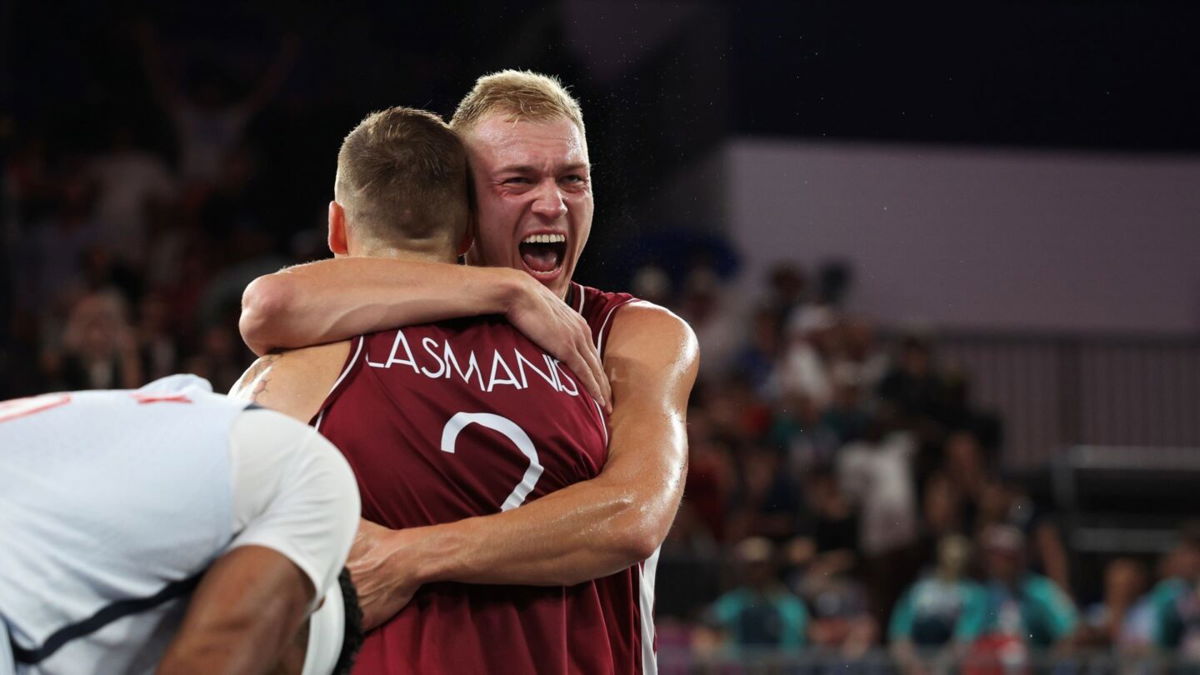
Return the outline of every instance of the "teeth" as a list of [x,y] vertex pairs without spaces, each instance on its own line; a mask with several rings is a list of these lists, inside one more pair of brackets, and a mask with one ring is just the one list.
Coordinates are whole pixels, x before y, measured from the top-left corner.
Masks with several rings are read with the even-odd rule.
[[565,235],[561,234],[535,234],[528,236],[522,240],[522,243],[564,243],[566,239]]

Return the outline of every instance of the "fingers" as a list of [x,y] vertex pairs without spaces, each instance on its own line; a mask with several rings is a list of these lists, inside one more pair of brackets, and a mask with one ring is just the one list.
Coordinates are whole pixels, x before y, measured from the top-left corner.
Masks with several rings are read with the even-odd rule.
[[598,378],[592,365],[587,358],[588,351],[584,349],[573,355],[572,362],[567,363],[580,380],[587,391],[600,405],[607,413],[611,412],[610,405],[606,396],[605,391],[601,384],[606,380],[602,376]]
[[612,413],[611,388],[600,357],[598,351],[590,340],[590,334],[584,340],[581,350],[581,355],[585,363],[584,369],[596,383],[596,390],[593,394],[607,413]]

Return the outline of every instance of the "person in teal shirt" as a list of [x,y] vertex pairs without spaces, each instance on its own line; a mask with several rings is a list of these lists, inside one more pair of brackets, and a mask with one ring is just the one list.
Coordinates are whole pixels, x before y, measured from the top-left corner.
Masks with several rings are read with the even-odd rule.
[[1049,578],[1029,571],[1026,560],[1024,536],[1018,529],[1004,524],[987,527],[981,537],[984,550],[984,564],[987,576],[984,586],[987,606],[980,634],[999,634],[1019,637],[1028,647],[1040,649],[1070,645],[1079,625],[1078,613],[1072,601],[1060,587]]
[[965,576],[970,553],[970,542],[962,535],[949,535],[938,541],[938,565],[934,571],[916,582],[901,598],[891,614],[888,634],[892,652],[906,673],[926,672],[928,668],[923,657],[939,655],[929,653],[968,644],[980,636],[985,620],[987,606],[985,589]]
[[1154,644],[1162,650],[1173,651],[1180,650],[1189,658],[1200,658],[1200,523],[1194,522],[1186,524],[1180,533],[1178,542],[1168,555],[1164,579],[1157,584],[1148,597],[1153,618],[1151,631]]
[[795,652],[805,645],[808,622],[808,613],[802,600],[788,589],[778,578],[773,545],[767,539],[754,537],[743,541],[736,546],[735,553],[742,570],[742,584],[720,597],[710,608],[708,620],[723,632],[728,645],[735,648],[771,648]]

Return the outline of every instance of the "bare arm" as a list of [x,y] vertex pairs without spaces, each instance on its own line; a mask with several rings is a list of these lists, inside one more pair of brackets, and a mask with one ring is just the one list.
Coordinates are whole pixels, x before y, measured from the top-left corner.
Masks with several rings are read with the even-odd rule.
[[161,675],[217,673],[241,674],[263,673],[274,666],[302,623],[314,592],[311,581],[296,565],[278,552],[260,546],[245,546],[234,550],[218,559],[207,572],[193,596],[180,629],[165,653],[157,671]]
[[401,608],[418,585],[438,581],[540,585],[568,585],[614,573],[649,557],[665,538],[678,506],[686,473],[687,453],[685,422],[687,401],[696,373],[698,357],[694,334],[684,322],[661,308],[641,303],[621,309],[613,323],[605,360],[615,395],[608,460],[598,477],[572,485],[510,511],[436,526],[393,531],[380,528],[359,533],[349,566],[357,582],[370,587],[373,595],[394,597],[389,607],[363,610],[379,621]]
[[239,328],[246,343],[256,354],[341,340],[377,330],[470,316],[503,314],[516,328],[579,375],[586,389],[606,407],[611,399],[610,388],[585,321],[546,288],[522,272],[506,268],[489,268],[362,257],[347,257],[295,266],[254,280],[245,290]]

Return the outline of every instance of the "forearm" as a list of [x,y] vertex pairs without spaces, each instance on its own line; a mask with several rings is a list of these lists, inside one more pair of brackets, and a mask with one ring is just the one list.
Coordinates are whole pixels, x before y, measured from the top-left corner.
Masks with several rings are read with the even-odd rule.
[[262,673],[278,661],[284,646],[292,639],[303,620],[307,604],[313,593],[311,583],[295,565],[276,552],[258,546],[248,546],[235,550],[219,559],[211,568],[193,595],[181,628],[165,653],[156,672],[160,675],[183,675],[206,673]]
[[476,268],[449,264],[360,257],[325,260],[297,266],[256,279],[244,292],[240,328],[247,345],[259,355],[275,349],[299,347],[345,339],[386,327],[417,324],[468,316],[505,313],[527,279],[522,273],[506,268]]
[[[569,585],[613,574],[649,557],[661,542],[666,529],[657,527],[652,513],[667,506],[646,503],[653,499],[616,486],[610,487],[590,481],[571,486],[513,510],[489,516],[472,518],[448,524],[403,531],[413,544],[411,555],[406,555],[422,582],[449,581],[486,584]],[[678,504],[674,495],[661,495],[658,500]]]

